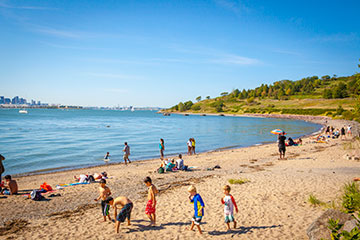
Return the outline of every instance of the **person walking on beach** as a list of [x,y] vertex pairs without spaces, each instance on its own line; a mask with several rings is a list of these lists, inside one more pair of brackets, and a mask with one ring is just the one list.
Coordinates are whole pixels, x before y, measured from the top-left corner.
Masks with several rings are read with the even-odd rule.
[[150,221],[151,221],[150,226],[155,226],[156,224],[156,213],[155,215],[156,209],[156,197],[155,197],[158,192],[157,188],[152,184],[152,181],[150,177],[146,177],[144,180],[145,185],[148,187],[148,201],[146,205],[145,214],[149,217]]
[[3,165],[2,161],[6,159],[5,158],[4,156],[0,154],[0,192],[2,189],[1,185],[2,183],[2,179],[1,177],[2,175],[5,171],[5,169]]
[[278,139],[278,146],[280,155],[280,159],[285,159],[286,146],[285,143],[286,137],[284,136],[285,134],[284,130],[283,132],[279,134]]
[[225,185],[223,188],[224,192],[224,196],[221,200],[221,203],[225,205],[224,207],[225,221],[225,222],[227,226],[227,230],[230,230],[230,222],[233,222],[235,230],[237,223],[233,216],[234,214],[234,207],[236,211],[237,214],[238,212],[238,208],[236,204],[235,200],[231,194],[230,193],[231,188],[229,185]]
[[159,145],[160,153],[160,157],[162,161],[164,157],[165,144],[164,146],[164,139],[161,138],[160,141]]
[[188,141],[187,141],[188,155],[191,155],[192,153],[192,140],[190,137]]
[[192,219],[192,223],[190,228],[191,232],[196,224],[196,226],[200,234],[202,234],[202,231],[200,227],[200,223],[204,214],[204,209],[205,205],[200,195],[198,194],[196,189],[195,186],[191,185],[188,189],[188,191],[190,194],[189,198],[190,202],[194,204],[194,215]]
[[123,158],[126,165],[127,165],[127,160],[130,164],[131,162],[129,158],[130,152],[130,148],[127,143],[127,142],[124,143],[124,147],[123,151],[124,153]]
[[110,188],[106,186],[106,181],[105,179],[101,179],[100,182],[99,193],[99,197],[93,200],[96,201],[96,202],[101,199],[101,205],[102,209],[103,221],[106,222],[106,215],[110,221],[112,220],[110,216],[110,211],[109,213],[110,207],[109,202],[114,199],[111,196],[110,198],[111,193]]
[[195,139],[193,138],[191,138],[192,148],[191,146],[192,154],[196,155],[194,154],[196,154],[195,149]]

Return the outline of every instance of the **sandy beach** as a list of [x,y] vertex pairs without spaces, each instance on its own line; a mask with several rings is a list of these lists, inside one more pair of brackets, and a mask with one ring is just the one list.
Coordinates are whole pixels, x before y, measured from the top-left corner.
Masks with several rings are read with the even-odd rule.
[[[0,225],[5,226],[0,229],[0,239],[111,239],[115,238],[130,239],[195,239],[307,239],[306,230],[311,223],[324,212],[325,208],[312,206],[306,201],[311,193],[324,202],[336,201],[340,194],[342,186],[354,177],[360,177],[360,165],[358,161],[344,158],[345,154],[360,156],[359,148],[353,147],[353,140],[329,139],[327,143],[315,143],[312,136],[304,138],[302,146],[287,147],[286,160],[278,160],[278,149],[274,135],[274,143],[245,148],[203,153],[193,156],[184,156],[185,165],[194,166],[193,171],[159,174],[154,171],[160,166],[160,159],[134,162],[129,165],[119,164],[15,178],[21,191],[39,188],[44,181],[54,187],[59,184],[74,182],[73,175],[93,173],[106,171],[109,175],[108,184],[114,196],[128,196],[134,203],[131,226],[122,225],[119,235],[115,233],[114,223],[108,221],[103,223],[99,204],[92,200],[98,196],[98,183],[66,187],[56,191],[62,196],[50,198],[46,201],[32,201],[21,194],[0,199]],[[233,184],[231,192],[237,202],[240,211],[235,216],[239,226],[231,231],[226,231],[221,200],[223,193],[222,187],[231,179],[241,179],[249,179],[249,182],[239,185]],[[192,184],[196,186],[205,203],[205,215],[202,222],[203,235],[185,229],[191,222],[194,207],[189,203],[187,188]],[[144,213],[147,189],[141,179],[149,175],[160,191],[157,197],[157,226],[148,227],[149,221]],[[350,122],[319,117],[307,117],[307,120],[340,128]],[[357,136],[358,125],[351,123]],[[215,165],[220,165],[221,169],[212,169]]]

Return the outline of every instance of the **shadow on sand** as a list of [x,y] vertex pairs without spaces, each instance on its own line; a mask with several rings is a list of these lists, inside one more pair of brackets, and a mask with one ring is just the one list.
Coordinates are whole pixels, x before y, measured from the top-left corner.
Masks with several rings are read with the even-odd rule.
[[211,231],[207,233],[210,235],[218,236],[223,235],[232,235],[232,237],[236,235],[244,234],[252,232],[257,229],[270,229],[275,228],[282,227],[282,225],[273,225],[269,226],[252,226],[246,227],[242,226],[236,229],[234,229],[227,231]]

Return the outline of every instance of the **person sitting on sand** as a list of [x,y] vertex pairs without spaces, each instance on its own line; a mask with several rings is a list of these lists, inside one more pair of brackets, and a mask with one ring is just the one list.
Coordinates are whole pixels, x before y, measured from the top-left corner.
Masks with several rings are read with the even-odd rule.
[[99,193],[99,197],[93,200],[96,201],[97,201],[101,199],[101,205],[102,209],[103,221],[106,222],[106,216],[108,216],[108,218],[111,222],[111,219],[109,209],[110,207],[109,202],[114,198],[110,197],[111,193],[110,188],[106,186],[106,181],[105,179],[101,179],[100,182]]
[[296,145],[296,144],[290,136],[288,139],[288,146],[292,146]]
[[230,222],[233,222],[235,230],[236,226],[237,223],[234,218],[234,207],[236,211],[237,214],[238,212],[238,208],[236,204],[235,200],[231,194],[230,193],[231,188],[230,187],[229,185],[225,185],[223,188],[225,196],[221,199],[221,203],[225,205],[224,207],[225,221],[225,222],[227,226],[227,230],[230,230]]
[[16,181],[12,179],[11,175],[6,175],[4,178],[6,182],[4,187],[5,187],[1,192],[2,195],[14,195],[18,193],[18,186]]
[[174,169],[176,165],[175,166],[174,159],[172,159],[171,162],[169,162],[166,166],[165,170],[168,171],[173,171],[173,167]]
[[[130,220],[131,214],[131,212],[133,208],[133,204],[131,200],[126,197],[122,196],[121,196],[109,201],[109,204],[115,209],[114,213],[114,217],[116,221],[115,226],[115,232],[118,233],[119,233],[119,228],[121,223],[123,223],[127,218],[128,224],[129,227],[131,224]],[[119,213],[120,214],[117,214],[117,210],[120,209],[121,209]]]
[[184,166],[184,160],[182,158],[182,154],[179,154],[178,158],[179,156],[179,158],[176,162],[176,168],[179,170],[183,170]]
[[150,177],[146,177],[144,180],[145,185],[148,187],[148,201],[146,205],[145,212],[145,214],[149,217],[150,221],[151,221],[150,226],[155,226],[156,224],[156,213],[155,215],[156,209],[156,197],[155,197],[158,192],[157,188],[152,183],[152,181]]
[[[5,169],[2,162],[3,160],[4,162],[5,158],[4,156],[0,154],[0,183],[1,185],[2,180],[1,176],[3,172],[4,174]],[[2,188],[0,185],[0,191],[1,193]]]
[[302,139],[300,137],[297,142],[296,140],[296,144],[298,145],[302,145]]

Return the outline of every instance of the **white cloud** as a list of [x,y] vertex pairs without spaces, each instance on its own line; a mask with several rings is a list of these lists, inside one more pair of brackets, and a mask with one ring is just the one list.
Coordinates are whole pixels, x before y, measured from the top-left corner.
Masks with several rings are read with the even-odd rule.
[[240,65],[255,65],[260,63],[260,61],[256,59],[252,58],[245,57],[241,56],[233,55],[225,55],[223,56],[219,56],[219,57],[215,59],[211,59],[208,61],[215,63],[223,64]]

